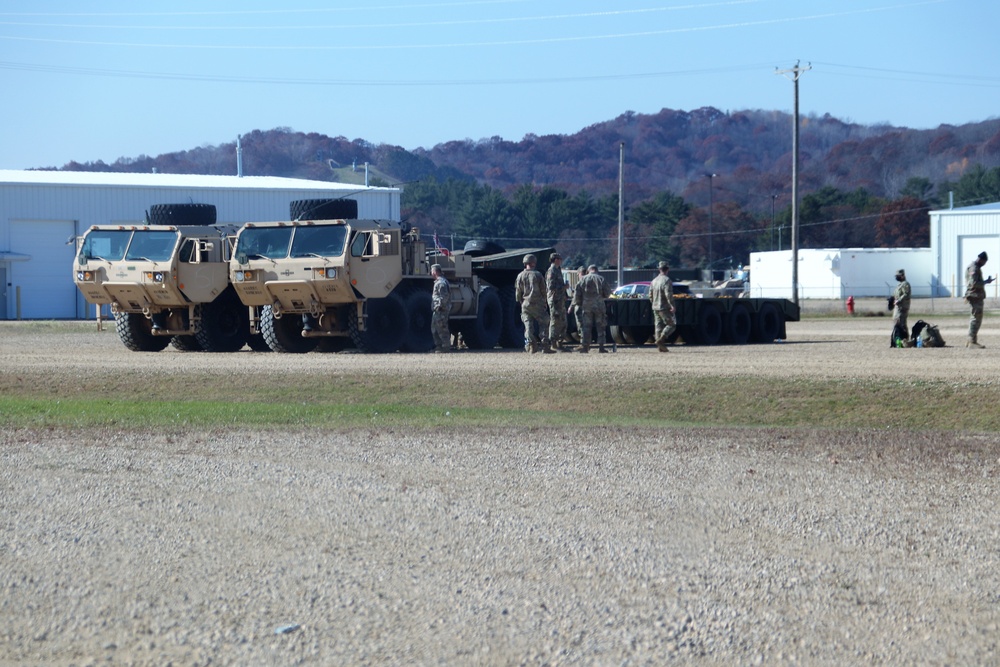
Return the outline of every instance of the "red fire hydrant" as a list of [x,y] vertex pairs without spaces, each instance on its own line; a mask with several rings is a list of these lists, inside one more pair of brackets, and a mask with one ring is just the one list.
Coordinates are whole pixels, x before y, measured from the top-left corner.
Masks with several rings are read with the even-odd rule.
[[846,301],[846,307],[848,315],[854,315],[855,311],[854,304],[854,296],[849,296]]

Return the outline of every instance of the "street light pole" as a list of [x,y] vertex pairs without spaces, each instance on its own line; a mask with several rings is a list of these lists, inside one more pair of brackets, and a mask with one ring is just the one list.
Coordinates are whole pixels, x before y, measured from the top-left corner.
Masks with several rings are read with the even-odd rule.
[[802,73],[811,69],[811,65],[800,67],[798,61],[795,67],[787,70],[776,70],[776,74],[786,75],[794,84],[794,102],[792,150],[793,154],[792,175],[792,204],[791,237],[790,241],[792,253],[792,299],[797,307],[799,303],[798,258],[799,227],[798,212],[799,203],[798,190],[799,147],[799,131],[800,127],[799,114],[799,79]]
[[771,227],[770,232],[771,250],[774,251],[774,237],[775,215],[775,201],[779,195],[775,194],[771,194]]

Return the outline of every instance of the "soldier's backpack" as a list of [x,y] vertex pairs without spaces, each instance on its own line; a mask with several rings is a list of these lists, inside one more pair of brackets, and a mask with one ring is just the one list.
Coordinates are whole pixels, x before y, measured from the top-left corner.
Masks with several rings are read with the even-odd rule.
[[937,326],[927,323],[922,320],[918,320],[913,327],[913,334],[912,338],[919,341],[921,347],[945,347],[945,342]]

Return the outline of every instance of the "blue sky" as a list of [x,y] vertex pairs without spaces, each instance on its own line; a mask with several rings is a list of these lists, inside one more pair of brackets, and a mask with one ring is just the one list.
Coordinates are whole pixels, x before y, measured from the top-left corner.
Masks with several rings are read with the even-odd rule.
[[1000,3],[977,0],[459,0],[342,0],[113,2],[0,0],[0,89],[4,90],[0,128],[0,168],[16,169],[158,154],[233,141],[240,134],[279,127],[416,148],[450,141],[498,136],[515,142],[528,134],[569,134],[624,113],[696,108],[793,110],[793,84],[775,70],[810,65],[799,81],[801,113],[829,114],[847,121],[925,128],[979,121],[1000,115],[1000,47],[994,31],[1000,23]]

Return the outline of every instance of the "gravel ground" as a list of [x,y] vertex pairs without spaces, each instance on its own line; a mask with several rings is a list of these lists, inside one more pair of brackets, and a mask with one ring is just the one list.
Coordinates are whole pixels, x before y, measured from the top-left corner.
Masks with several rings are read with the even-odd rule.
[[[395,429],[271,432],[225,429],[154,434],[138,431],[7,430],[0,434],[0,663],[13,665],[402,664],[653,664],[704,661],[726,664],[996,664],[1000,617],[998,530],[1000,434],[782,429],[557,429],[540,427],[406,432]],[[624,381],[651,381],[664,372],[790,374],[824,377],[937,377],[976,382],[1000,360],[1000,327],[989,319],[981,337],[988,349],[888,350],[886,318],[791,323],[787,343],[737,348],[677,348],[667,356],[648,349],[622,349],[615,355],[456,354],[449,357],[322,355],[356,371],[427,377],[478,371],[487,378],[531,368],[575,382],[593,373],[618,373]],[[78,382],[95,363],[113,371],[163,373],[195,367],[229,373],[316,373],[316,355],[137,355],[125,352],[112,333],[23,335],[14,327],[0,339],[0,374],[51,375]],[[948,342],[962,341],[963,318],[937,317]]]

